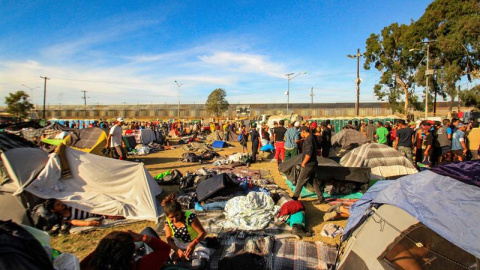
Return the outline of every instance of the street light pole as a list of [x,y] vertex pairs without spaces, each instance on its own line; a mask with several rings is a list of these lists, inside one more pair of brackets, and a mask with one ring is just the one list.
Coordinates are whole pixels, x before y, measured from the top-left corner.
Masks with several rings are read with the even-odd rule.
[[[436,42],[436,40],[431,40],[429,41],[424,41],[413,43],[415,44],[420,43],[427,44],[427,49],[426,70],[425,75],[426,79],[425,96],[425,119],[429,118],[428,117],[428,106],[429,86],[429,75],[433,75],[433,70],[430,70],[429,65],[429,47],[430,43]],[[413,48],[408,51],[413,51],[418,50],[420,49],[415,49]]]
[[290,86],[290,81],[297,77],[301,75],[306,74],[305,70],[304,72],[298,74],[292,77],[290,77],[296,73],[289,73],[284,75],[288,77],[287,78],[288,82],[286,96],[287,94],[287,115],[289,112],[289,98],[290,90],[289,92]]
[[31,96],[30,100],[32,104],[34,103],[33,96],[33,90],[41,87],[36,87],[32,88],[24,84],[21,85],[24,86],[31,90]]
[[178,105],[177,109],[178,119],[180,119],[180,86],[184,84],[179,84],[176,79],[175,82],[178,88]]

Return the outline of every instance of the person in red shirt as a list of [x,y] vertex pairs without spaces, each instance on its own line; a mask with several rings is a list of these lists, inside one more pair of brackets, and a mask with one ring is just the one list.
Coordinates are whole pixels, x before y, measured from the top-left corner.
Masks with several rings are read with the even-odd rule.
[[[126,232],[116,231],[110,233],[102,239],[96,249],[83,260],[80,264],[81,270],[102,270],[106,269],[125,270],[159,270],[165,263],[168,260],[171,249],[169,245],[157,237],[146,235],[152,233],[156,234],[150,227],[143,231],[148,234],[138,234],[131,231]],[[142,242],[148,245],[154,251],[135,261],[135,242]]]

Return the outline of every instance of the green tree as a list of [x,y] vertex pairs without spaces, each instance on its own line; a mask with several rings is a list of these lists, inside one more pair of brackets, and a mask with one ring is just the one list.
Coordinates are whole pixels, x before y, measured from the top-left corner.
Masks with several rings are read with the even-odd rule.
[[[412,25],[412,33],[416,41],[435,40],[436,42],[430,44],[430,58],[431,68],[435,69],[435,75],[432,79],[438,86],[444,96],[448,95],[452,102],[457,94],[455,84],[464,76],[468,76],[468,80],[477,72],[480,66],[480,2],[477,0],[463,0],[459,1],[443,0],[436,0],[429,5],[420,19]],[[420,85],[425,85],[425,77],[420,75],[420,71],[416,82]]]
[[29,96],[26,92],[22,91],[18,91],[15,93],[9,93],[9,96],[5,97],[5,102],[7,105],[7,107],[6,111],[11,114],[20,121],[28,116],[30,109],[34,108],[33,107],[33,103],[32,105],[28,100]]
[[480,85],[477,85],[472,88],[468,90],[460,92],[460,99],[464,102],[466,106],[473,106],[477,109],[480,110]]
[[410,103],[419,104],[414,102],[414,98],[413,89],[415,77],[416,67],[421,61],[421,55],[409,51],[413,44],[413,40],[408,25],[394,23],[382,29],[381,34],[371,34],[366,41],[366,47],[364,69],[369,70],[372,66],[382,73],[379,81],[374,87],[374,92],[379,100],[387,100],[393,110],[407,113]]
[[226,92],[225,90],[221,88],[217,88],[211,92],[205,104],[208,112],[213,113],[215,117],[217,117],[227,110],[228,110],[229,104],[227,100],[225,99],[226,97]]

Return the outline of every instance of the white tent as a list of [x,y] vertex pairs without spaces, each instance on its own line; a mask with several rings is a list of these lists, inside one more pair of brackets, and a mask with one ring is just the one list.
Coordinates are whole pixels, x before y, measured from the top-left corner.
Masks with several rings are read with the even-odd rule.
[[163,192],[141,162],[137,163],[117,160],[83,152],[67,147],[66,156],[73,177],[68,179],[61,179],[60,160],[56,154],[51,154],[48,163],[35,180],[25,187],[24,190],[41,198],[55,198],[62,201],[67,205],[85,211],[102,215],[123,216],[129,219],[154,219],[160,214],[156,204],[155,196]]

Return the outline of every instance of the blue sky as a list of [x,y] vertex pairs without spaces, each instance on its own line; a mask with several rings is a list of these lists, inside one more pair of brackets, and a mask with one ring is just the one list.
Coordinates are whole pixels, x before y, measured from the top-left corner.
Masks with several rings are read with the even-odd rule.
[[[3,101],[7,93],[24,90],[33,95],[33,103],[43,103],[43,81],[39,76],[51,77],[47,84],[47,104],[83,104],[81,90],[87,90],[88,104],[123,104],[177,103],[180,95],[180,103],[204,103],[209,93],[216,88],[225,88],[229,103],[286,103],[287,78],[285,74],[307,72],[290,81],[290,103],[310,102],[310,89],[314,89],[314,102],[355,102],[356,61],[345,56],[365,49],[365,41],[371,33],[379,33],[382,28],[394,22],[405,23],[418,19],[431,1],[420,0],[412,1],[371,0],[357,1],[310,0],[300,1],[100,1],[10,1],[0,0],[0,97]],[[380,75],[376,70],[365,71],[361,66],[361,101],[375,101],[373,86]]]

